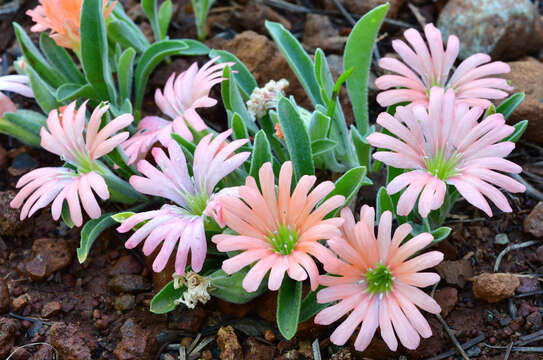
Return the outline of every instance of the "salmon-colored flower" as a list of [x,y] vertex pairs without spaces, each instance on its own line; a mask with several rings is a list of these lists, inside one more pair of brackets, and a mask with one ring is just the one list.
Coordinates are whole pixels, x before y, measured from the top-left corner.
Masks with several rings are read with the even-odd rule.
[[21,211],[21,220],[32,215],[37,211],[52,202],[51,212],[54,219],[58,220],[61,214],[63,202],[67,201],[71,218],[75,225],[80,226],[83,221],[81,206],[91,218],[97,218],[101,216],[101,210],[94,196],[93,191],[103,200],[109,199],[109,191],[106,183],[101,174],[103,167],[96,161],[101,157],[109,153],[129,136],[127,132],[116,133],[130,124],[134,118],[129,114],[124,114],[110,121],[107,125],[100,129],[103,114],[108,110],[108,106],[97,107],[92,113],[88,124],[86,124],[86,102],[75,112],[75,100],[60,113],[56,109],[50,112],[47,122],[47,128],[43,127],[41,131],[41,146],[50,152],[58,155],[73,167],[41,168],[32,171],[20,178],[17,184],[17,188],[23,187],[9,205],[14,208],[19,208],[24,204]]
[[0,117],[6,112],[15,112],[16,110],[15,104],[13,102],[8,96],[2,93],[2,91],[8,91],[13,92],[33,99],[34,95],[32,89],[28,86],[29,82],[29,78],[25,75],[8,75],[0,77]]
[[345,207],[340,214],[343,219],[342,236],[328,241],[328,245],[343,260],[334,268],[328,270],[331,275],[321,275],[320,284],[328,287],[317,293],[317,301],[321,303],[338,302],[318,313],[315,318],[315,324],[328,325],[350,313],[331,335],[330,340],[337,345],[344,345],[362,322],[361,327],[355,341],[355,350],[362,351],[368,347],[378,327],[383,339],[391,350],[395,351],[398,345],[396,335],[406,348],[414,349],[419,345],[420,337],[427,338],[433,335],[430,326],[418,308],[433,313],[438,313],[442,310],[435,300],[418,288],[436,284],[440,278],[436,273],[419,271],[435,266],[443,260],[443,254],[437,250],[414,256],[432,242],[433,238],[429,233],[420,234],[400,245],[412,230],[411,225],[405,224],[398,227],[392,236],[392,214],[388,211],[384,212],[379,220],[378,235],[374,234],[375,214],[374,208],[364,205],[360,213],[360,221],[356,224],[351,210]]
[[212,141],[212,134],[208,134],[200,141],[195,149],[191,175],[188,170],[187,162],[182,149],[173,139],[167,145],[169,157],[161,148],[153,148],[152,154],[158,166],[154,167],[146,160],[138,161],[137,168],[145,176],[131,176],[130,183],[138,192],[167,199],[175,204],[165,204],[158,210],[144,212],[133,215],[124,221],[117,230],[122,233],[127,232],[143,221],[149,221],[131,235],[124,245],[131,250],[144,240],[143,251],[147,257],[162,243],[161,249],[153,263],[153,270],[160,273],[164,268],[177,245],[175,271],[180,276],[184,274],[189,250],[191,251],[191,264],[194,271],[199,272],[202,268],[207,252],[206,236],[204,227],[205,211],[211,199],[215,198],[214,190],[217,184],[226,176],[243,164],[251,153],[245,152],[235,154],[236,150],[246,143],[247,139],[225,143],[232,130],[229,130],[218,135]]
[[402,61],[388,57],[382,58],[379,62],[380,67],[397,74],[389,75],[384,75],[376,79],[375,83],[378,88],[384,91],[377,96],[377,100],[381,106],[388,106],[404,102],[427,105],[430,89],[435,86],[454,89],[458,102],[464,102],[473,106],[487,107],[492,103],[488,100],[505,98],[512,89],[505,79],[497,78],[490,76],[508,73],[511,67],[503,62],[490,62],[490,55],[479,53],[471,56],[458,65],[453,74],[449,76],[459,52],[459,39],[453,35],[448,38],[447,47],[443,48],[442,33],[432,24],[427,24],[424,29],[427,43],[423,39],[419,32],[414,29],[409,29],[404,32],[404,36],[411,46],[400,40],[393,40],[392,45]]
[[397,211],[399,215],[408,215],[418,200],[418,209],[421,216],[427,217],[430,211],[440,208],[443,204],[447,184],[453,185],[468,202],[484,211],[488,216],[492,216],[492,211],[485,197],[489,199],[502,211],[507,212],[513,211],[506,198],[496,187],[497,186],[514,193],[525,191],[525,186],[500,172],[521,173],[521,167],[505,158],[516,147],[512,141],[501,141],[513,133],[514,127],[506,125],[503,115],[498,113],[489,116],[479,122],[483,109],[479,107],[468,108],[468,104],[456,103],[454,92],[451,88],[445,92],[442,88],[435,87],[430,90],[429,109],[422,106],[406,107],[398,107],[394,116],[384,112],[378,116],[377,123],[389,131],[393,136],[380,133],[373,133],[366,139],[373,146],[391,151],[379,151],[374,154],[374,158],[396,168],[413,170],[395,177],[386,187],[388,194],[394,194],[407,187],[399,198]]
[[[33,9],[26,12],[36,24],[30,30],[34,32],[41,32],[51,30],[51,36],[59,46],[72,49],[78,52],[80,49],[80,18],[83,0],[39,0],[40,4]],[[103,7],[104,18],[107,18],[111,13],[117,1],[112,2],[108,7],[108,0],[104,0]]]
[[218,200],[222,206],[222,213],[225,225],[235,231],[237,235],[224,234],[216,235],[211,240],[217,244],[218,251],[226,252],[242,250],[241,253],[223,262],[222,269],[229,274],[235,273],[246,266],[255,263],[244,279],[242,284],[245,290],[252,292],[258,288],[265,275],[270,271],[268,286],[269,290],[279,290],[286,271],[290,278],[301,282],[309,276],[313,291],[318,287],[318,270],[314,261],[309,255],[313,256],[327,267],[337,261],[334,255],[318,241],[332,238],[341,234],[338,227],[343,221],[339,218],[323,219],[326,215],[343,204],[345,197],[338,195],[332,196],[315,209],[318,203],[335,188],[331,181],[322,182],[309,193],[316,180],[316,176],[302,176],[291,195],[292,162],[285,162],[281,167],[278,189],[276,193],[275,177],[270,163],[264,163],[259,172],[261,192],[253,177],[247,177],[245,186],[238,187],[239,198],[234,196],[222,196]]
[[179,134],[188,141],[192,141],[193,136],[187,124],[198,132],[208,128],[205,123],[196,111],[197,108],[214,106],[218,101],[208,96],[213,86],[223,81],[222,74],[224,67],[235,65],[231,63],[225,63],[215,64],[219,58],[217,57],[204,64],[199,70],[196,61],[188,69],[177,76],[173,72],[165,84],[163,92],[158,88],[155,93],[155,101],[160,110],[174,121],[169,121],[156,116],[150,116],[143,119],[138,125],[138,131],[123,144],[123,149],[129,158],[128,165],[145,158],[149,150],[158,142],[163,146],[167,146],[173,132]]

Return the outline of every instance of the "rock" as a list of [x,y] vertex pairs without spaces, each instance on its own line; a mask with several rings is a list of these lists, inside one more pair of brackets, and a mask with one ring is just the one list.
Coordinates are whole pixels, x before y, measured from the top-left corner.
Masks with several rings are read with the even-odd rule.
[[[13,352],[10,355],[10,360],[28,360],[31,356],[30,352],[24,348],[18,347],[19,348],[15,348]],[[40,360],[45,360],[42,358],[40,358]]]
[[[365,1],[357,0],[339,0],[342,4],[350,13],[358,15],[363,15],[374,8],[380,5],[384,4],[388,2],[390,5],[390,7],[386,17],[395,18],[398,14],[400,9],[405,1],[403,0],[363,0]],[[336,5],[332,1],[326,0],[324,5],[327,10],[332,10],[337,11]]]
[[520,283],[519,279],[514,275],[506,273],[484,273],[479,275],[474,279],[473,288],[472,288],[475,298],[483,300],[490,303],[495,303],[513,296]]
[[450,287],[446,287],[439,290],[437,290],[434,297],[440,306],[442,311],[441,312],[442,316],[445,317],[450,313],[456,304],[458,300],[458,292],[456,288]]
[[16,195],[16,191],[0,191],[0,225],[1,235],[12,236],[24,236],[28,234],[33,226],[34,220],[33,218],[23,221],[19,221],[19,210],[11,208],[9,204]]
[[540,312],[539,311],[535,311],[527,316],[526,319],[525,327],[529,330],[537,330],[541,327],[542,323],[542,316]]
[[518,294],[530,293],[535,292],[541,289],[539,282],[537,278],[524,277],[520,277],[522,278],[519,278],[520,284],[517,288],[516,290]]
[[53,273],[63,269],[72,263],[72,252],[66,239],[41,238],[34,241],[32,248],[32,251],[34,255],[33,259],[26,263],[25,269],[29,277],[33,280],[42,280],[49,277]]
[[0,313],[4,313],[8,311],[9,310],[10,302],[10,295],[8,287],[6,282],[4,279],[0,278]]
[[444,39],[453,34],[461,38],[461,43],[459,56],[464,59],[476,53],[487,53],[494,59],[508,60],[518,58],[540,47],[542,42],[541,24],[536,7],[530,0],[450,0],[441,11],[437,23],[443,34]]
[[13,311],[18,312],[19,312],[28,304],[29,300],[29,295],[27,294],[23,294],[13,299],[12,300],[12,304],[11,304]]
[[472,266],[470,261],[465,259],[455,261],[444,261],[436,267],[436,269],[440,276],[445,279],[446,282],[451,285],[456,285],[463,289],[468,279],[473,276],[473,271]]
[[95,338],[74,323],[72,324],[67,324],[63,322],[54,322],[49,331],[49,342],[59,353],[60,359],[67,360],[94,360],[93,354],[97,348],[97,344]]
[[125,294],[114,298],[114,303],[113,305],[116,310],[121,311],[125,311],[133,309],[136,305],[135,296],[131,294]]
[[253,337],[249,337],[245,344],[247,349],[245,355],[245,360],[270,360],[274,359],[275,355],[275,348],[272,346],[266,345],[260,342]]
[[346,348],[340,348],[338,351],[331,355],[330,360],[351,360],[354,358],[353,357],[350,350]]
[[538,203],[526,217],[525,217],[523,225],[524,227],[524,231],[529,233],[537,237],[543,237],[543,202],[538,202]]
[[298,349],[298,352],[306,358],[309,359],[314,359],[314,356],[311,343],[308,341],[300,341]]
[[19,327],[19,323],[15,320],[10,318],[0,317],[0,358],[6,358],[11,351],[14,344],[15,339],[17,331]]
[[260,86],[264,86],[269,80],[278,80],[284,77],[290,84],[286,91],[288,95],[293,95],[299,105],[309,108],[311,104],[303,88],[298,81],[285,59],[279,51],[274,43],[266,37],[258,34],[252,31],[246,31],[237,35],[231,40],[223,44],[224,49],[233,53],[243,62],[254,76],[257,82]]
[[265,320],[272,323],[276,320],[277,304],[277,292],[266,291],[263,295],[257,298],[256,303],[256,310],[258,315]]
[[143,276],[137,275],[115,275],[109,282],[109,286],[114,292],[121,293],[140,293],[146,291],[151,290],[151,285]]
[[[540,62],[533,58],[528,58],[520,61],[508,62],[511,68],[511,72],[503,77],[508,79],[517,92],[523,92],[527,95],[524,100],[511,115],[508,119],[508,123],[512,124],[525,119],[529,120],[528,128],[522,138],[526,140],[538,143],[543,142],[543,123],[540,118],[540,115],[543,111],[543,83],[539,81],[533,81],[534,78],[543,78],[543,63]],[[543,231],[543,225],[538,232],[542,237]]]
[[60,313],[62,309],[62,304],[58,301],[51,301],[53,302],[49,302],[44,305],[41,311],[41,316],[45,318],[49,318],[54,316]]
[[183,306],[184,307],[178,307],[173,311],[168,314],[168,324],[169,329],[174,330],[181,330],[186,331],[191,333],[195,333],[199,331],[206,317],[206,313],[199,305],[193,309],[189,309]]
[[55,360],[56,356],[53,349],[49,346],[42,345],[37,352],[32,355],[32,357],[28,360]]
[[307,14],[303,38],[303,43],[308,46],[314,48],[320,48],[326,52],[338,52],[342,51],[345,45],[347,38],[339,35],[339,30],[332,25],[329,16],[310,13]]
[[497,233],[495,237],[494,243],[498,245],[506,245],[509,243],[509,239],[507,234],[503,233]]
[[240,360],[243,356],[241,345],[239,344],[237,336],[231,326],[227,326],[225,327],[221,327],[218,332],[216,341],[220,349],[220,360]]
[[292,26],[290,22],[287,19],[271,8],[257,2],[251,1],[246,4],[241,12],[235,11],[230,17],[230,23],[233,28],[241,31],[250,30],[260,33],[267,34],[268,32],[265,26],[265,20],[281,23],[286,28],[290,30]]
[[143,269],[143,265],[132,255],[126,255],[119,258],[115,263],[109,272],[110,276],[121,275],[131,275],[140,274]]
[[158,343],[155,337],[148,331],[142,328],[135,323],[133,319],[128,319],[121,328],[122,339],[115,349],[113,353],[117,360],[152,360],[158,349]]
[[40,164],[26,152],[22,152],[15,157],[11,165],[8,169],[9,174],[15,177],[19,177],[23,175],[33,169],[37,168]]

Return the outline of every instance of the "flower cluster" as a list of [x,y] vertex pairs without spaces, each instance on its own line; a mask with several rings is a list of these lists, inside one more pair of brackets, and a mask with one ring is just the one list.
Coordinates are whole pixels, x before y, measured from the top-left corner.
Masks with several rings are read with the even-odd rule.
[[278,81],[271,80],[262,88],[257,88],[253,90],[247,103],[247,107],[250,114],[256,118],[261,118],[271,109],[275,108],[280,97],[285,95],[284,94],[285,89],[289,86],[289,82],[285,78]]

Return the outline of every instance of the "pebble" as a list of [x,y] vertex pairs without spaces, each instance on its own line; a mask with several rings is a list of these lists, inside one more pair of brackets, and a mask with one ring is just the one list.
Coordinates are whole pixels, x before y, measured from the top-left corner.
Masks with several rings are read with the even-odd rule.
[[466,259],[460,259],[462,260],[450,261],[444,261],[436,267],[436,269],[440,276],[445,279],[446,283],[452,285],[456,285],[463,288],[467,282],[473,275],[473,271],[472,266],[470,261]]
[[17,331],[18,331],[19,325],[18,321],[14,319],[4,317],[0,317],[0,358],[5,358],[9,354],[13,347]]
[[92,356],[97,349],[97,344],[95,338],[75,323],[67,324],[63,322],[54,322],[49,331],[49,337],[51,345],[59,352],[60,359],[81,360],[92,360],[96,358]]
[[237,360],[243,358],[243,353],[241,345],[240,345],[236,334],[232,326],[228,325],[228,326],[220,328],[218,332],[216,341],[220,349],[220,360]]
[[56,356],[53,349],[50,346],[42,345],[36,353],[34,353],[30,360],[55,360]]
[[446,317],[455,306],[458,300],[458,292],[456,288],[450,287],[444,287],[444,288],[437,290],[434,297],[436,301],[441,307],[441,313],[443,317]]
[[8,311],[9,310],[10,302],[10,295],[8,287],[6,282],[4,279],[0,278],[0,313],[4,313]]
[[73,253],[65,239],[41,238],[34,241],[32,248],[33,258],[25,264],[25,269],[29,277],[33,280],[42,280],[47,278],[55,272],[63,269],[70,265],[72,261]]
[[41,311],[41,316],[45,318],[49,318],[54,316],[60,313],[62,309],[62,304],[58,301],[51,301],[53,302],[49,302],[44,305]]
[[517,288],[516,291],[521,294],[535,292],[541,289],[539,282],[537,278],[523,277],[519,278],[520,284]]
[[520,284],[518,277],[514,275],[506,273],[484,273],[477,276],[474,280],[473,286],[472,288],[475,298],[483,300],[490,303],[495,303],[513,296],[517,288]]
[[310,13],[307,14],[303,37],[303,43],[312,48],[320,48],[326,52],[338,52],[342,51],[346,43],[347,37],[340,36],[339,30],[334,27],[329,16]]
[[135,296],[131,294],[126,294],[119,296],[115,297],[113,306],[116,310],[121,311],[125,311],[133,309],[136,305]]
[[264,336],[265,340],[269,342],[274,342],[276,339],[275,333],[273,332],[274,331],[269,329],[265,331]]
[[39,165],[39,163],[27,153],[24,152],[17,155],[14,159],[11,166],[8,169],[9,174],[15,177],[19,177],[33,169],[37,168]]
[[112,278],[109,282],[109,286],[114,292],[119,293],[138,293],[146,291],[151,290],[151,285],[143,276],[137,275],[130,275],[117,275]]
[[117,360],[126,360],[130,359],[147,360],[152,360],[158,349],[158,343],[155,336],[152,333],[136,324],[133,319],[127,319],[120,330],[122,338],[118,345],[116,347],[113,353]]
[[539,311],[535,311],[527,316],[525,325],[526,329],[531,330],[539,330],[542,324],[542,316],[540,312]]
[[245,343],[246,349],[245,359],[258,360],[270,360],[274,359],[276,351],[274,347],[269,345],[266,345],[259,341],[254,337],[249,337]]
[[109,273],[111,276],[120,275],[129,275],[140,274],[143,269],[142,265],[134,256],[130,255],[126,255],[119,258],[112,267]]
[[34,219],[32,218],[24,221],[20,221],[19,216],[20,210],[11,208],[9,204],[16,195],[16,191],[9,190],[7,191],[0,191],[0,228],[2,236],[24,236],[28,234],[33,227]]
[[536,237],[543,237],[543,202],[539,202],[525,218],[523,223],[524,231]]
[[18,312],[19,312],[28,304],[29,300],[29,296],[28,294],[24,294],[12,299],[12,304],[11,304],[13,311]]
[[174,330],[179,330],[186,331],[191,333],[195,333],[199,331],[206,317],[206,313],[201,307],[197,306],[197,307],[193,309],[189,309],[185,307],[178,307],[173,311],[168,314],[168,325],[169,329]]
[[494,243],[498,245],[506,245],[509,243],[509,239],[507,234],[503,233],[497,233],[495,237]]
[[464,59],[476,53],[487,53],[494,59],[513,59],[518,58],[530,52],[539,49],[542,43],[541,21],[534,5],[530,0],[449,0],[440,13],[437,24],[443,34],[444,39],[453,34],[459,37],[461,43],[459,56]]

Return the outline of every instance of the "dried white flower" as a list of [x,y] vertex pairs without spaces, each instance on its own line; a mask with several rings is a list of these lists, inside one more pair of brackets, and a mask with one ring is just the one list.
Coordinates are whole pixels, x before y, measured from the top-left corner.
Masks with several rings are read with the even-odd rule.
[[175,290],[185,286],[188,288],[179,299],[175,300],[176,305],[181,303],[191,309],[195,308],[198,302],[204,304],[210,300],[210,294],[208,293],[211,283],[209,279],[196,273],[193,271],[188,271],[182,276],[173,273],[174,286]]
[[284,96],[284,90],[289,86],[289,82],[285,78],[278,81],[271,80],[263,87],[254,89],[247,103],[248,110],[255,118],[260,118],[266,115],[267,111],[275,107],[279,100],[280,96]]

